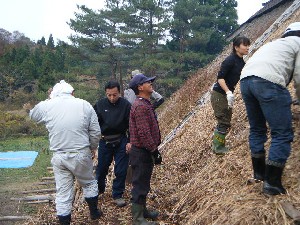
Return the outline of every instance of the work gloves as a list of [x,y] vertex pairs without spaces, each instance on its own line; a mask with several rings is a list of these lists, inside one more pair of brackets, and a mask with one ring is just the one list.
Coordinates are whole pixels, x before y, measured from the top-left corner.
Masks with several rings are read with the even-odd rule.
[[235,98],[233,93],[231,91],[227,91],[226,94],[227,99],[228,103],[228,107],[231,108],[233,108],[234,101],[234,97]]
[[159,100],[154,102],[153,105],[154,109],[158,108],[164,101],[164,98],[163,98],[159,99]]
[[152,156],[153,162],[156,166],[157,165],[162,163],[162,157],[159,151],[158,150],[157,148],[153,153],[152,151]]

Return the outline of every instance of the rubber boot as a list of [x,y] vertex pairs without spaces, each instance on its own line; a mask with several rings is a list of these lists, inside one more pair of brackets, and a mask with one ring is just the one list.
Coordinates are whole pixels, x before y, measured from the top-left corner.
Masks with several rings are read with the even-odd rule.
[[85,199],[89,207],[91,219],[94,220],[98,219],[103,215],[102,211],[98,209],[98,196],[94,196],[96,197],[86,198]]
[[227,135],[220,132],[216,129],[215,129],[213,137],[212,149],[214,153],[218,155],[222,155],[228,152],[229,151],[228,148],[225,147],[225,136]]
[[263,181],[264,181],[265,173],[265,169],[266,165],[265,160],[265,154],[263,154],[256,156],[252,156],[253,175],[253,176],[256,182]]
[[144,206],[139,204],[133,203],[131,208],[133,220],[132,224],[135,225],[157,225],[157,223],[152,221],[148,221],[145,219],[143,214],[144,210]]
[[146,205],[144,208],[143,214],[144,218],[147,218],[155,220],[159,216],[159,212],[156,210],[151,210],[147,209]]
[[279,167],[274,165],[266,165],[266,174],[263,186],[263,192],[266,194],[273,195],[286,194],[286,190],[285,189],[282,185],[281,179],[284,168],[284,166]]
[[71,214],[64,216],[62,216],[58,215],[58,217],[60,225],[70,225],[71,221]]

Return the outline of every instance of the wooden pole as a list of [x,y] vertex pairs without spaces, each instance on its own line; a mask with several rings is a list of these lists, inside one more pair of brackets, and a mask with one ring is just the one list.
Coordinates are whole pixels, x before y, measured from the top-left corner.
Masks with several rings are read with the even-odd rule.
[[26,202],[26,204],[40,204],[47,203],[47,204],[51,201],[49,200],[42,200],[40,201],[34,201]]
[[33,190],[23,191],[22,194],[33,193],[39,193],[52,192],[56,192],[56,189],[54,188],[49,188],[51,189],[47,189]]
[[19,198],[11,198],[11,200],[22,201],[29,201],[38,200],[36,201],[43,200],[55,200],[55,195],[53,194],[54,195],[48,194],[50,195],[40,195],[30,196]]
[[31,219],[31,217],[29,216],[1,216],[0,219],[0,221],[18,221]]
[[52,177],[43,177],[42,180],[54,180],[56,178]]
[[55,184],[55,181],[49,181],[47,182],[40,182],[36,184],[41,185]]
[[290,202],[280,202],[280,204],[284,210],[286,214],[290,216],[293,220],[298,221],[300,221],[300,211],[294,207],[292,203]]

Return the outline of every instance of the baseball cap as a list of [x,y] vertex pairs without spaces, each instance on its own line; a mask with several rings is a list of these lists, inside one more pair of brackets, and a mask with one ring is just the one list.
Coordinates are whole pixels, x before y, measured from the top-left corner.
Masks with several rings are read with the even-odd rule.
[[291,23],[286,29],[284,33],[285,34],[292,31],[300,31],[300,22],[293,22],[295,23]]
[[154,77],[147,77],[143,74],[139,74],[135,75],[130,81],[129,84],[129,88],[133,88],[137,87],[137,86],[150,81],[152,82],[156,79],[155,75]]

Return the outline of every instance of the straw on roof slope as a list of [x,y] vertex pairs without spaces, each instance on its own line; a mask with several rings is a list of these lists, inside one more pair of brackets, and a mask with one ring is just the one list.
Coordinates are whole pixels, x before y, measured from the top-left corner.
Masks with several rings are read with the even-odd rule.
[[[209,102],[199,109],[193,117],[171,142],[165,145],[163,151],[164,165],[155,167],[152,179],[152,188],[149,198],[149,206],[159,208],[161,214],[159,218],[160,224],[178,224],[182,225],[191,224],[199,225],[216,224],[224,224],[228,225],[239,224],[292,224],[292,220],[287,217],[280,203],[282,201],[291,201],[295,207],[300,208],[300,188],[299,184],[300,166],[299,168],[300,154],[298,150],[300,139],[300,120],[293,120],[295,136],[292,146],[292,153],[287,163],[283,177],[283,183],[288,191],[287,195],[271,197],[264,196],[261,192],[262,184],[258,183],[247,185],[247,179],[252,176],[252,171],[248,140],[248,134],[249,126],[238,86],[236,90],[236,100],[232,122],[232,128],[227,137],[227,142],[231,150],[228,154],[222,157],[212,154],[211,147],[212,132],[216,122]],[[229,45],[216,60],[205,68],[200,70],[176,93],[165,104],[164,108],[160,112],[160,125],[164,136],[171,131],[194,105],[197,99],[208,90],[214,81],[221,62],[232,51]],[[82,202],[81,197],[76,196],[76,204],[72,218],[73,224],[131,224],[130,205],[120,209],[113,205],[111,197],[111,183],[112,177],[110,177],[106,193],[98,201],[104,212],[104,217],[95,223],[90,221],[86,204]],[[253,42],[286,10],[287,4],[282,6],[252,21],[242,33],[242,34],[250,37]],[[26,224],[56,224],[54,204],[43,207],[38,218],[31,220]],[[280,37],[287,24],[299,20],[300,10],[293,15],[273,33],[267,41]],[[130,184],[126,188],[125,198],[129,201],[130,195]],[[300,112],[300,106],[293,106],[293,113]],[[294,94],[290,84],[291,93]]]

